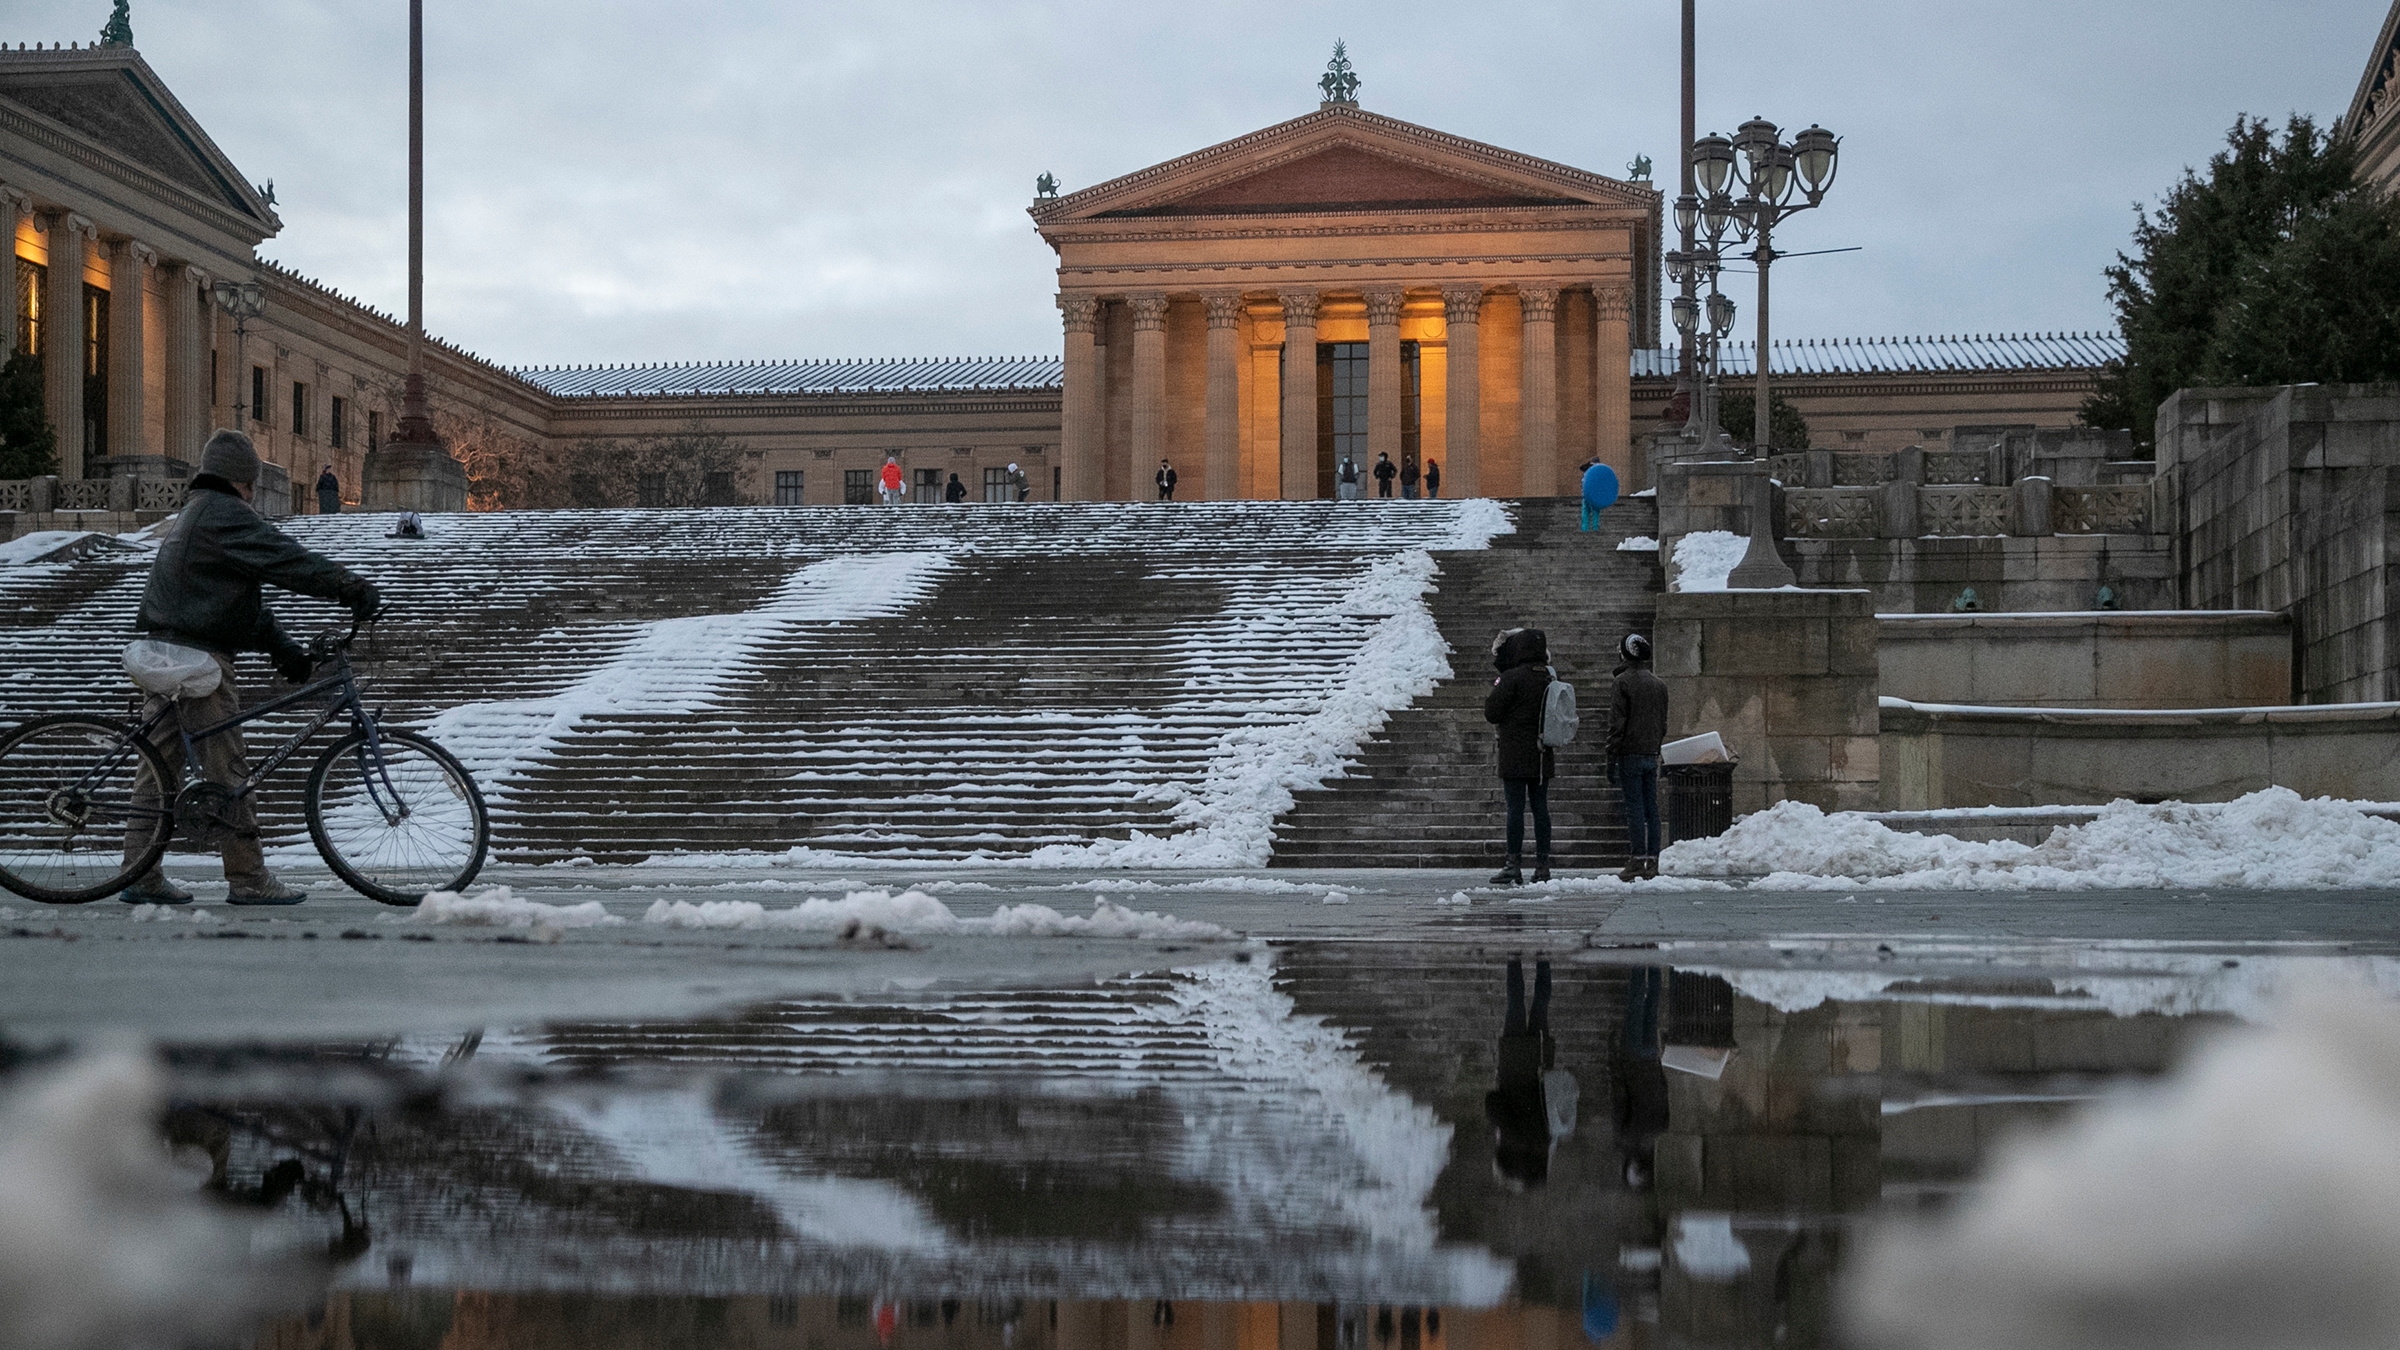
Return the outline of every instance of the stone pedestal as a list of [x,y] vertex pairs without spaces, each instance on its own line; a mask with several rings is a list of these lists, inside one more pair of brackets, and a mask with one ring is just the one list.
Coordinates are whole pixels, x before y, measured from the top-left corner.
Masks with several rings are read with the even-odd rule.
[[1874,810],[1880,802],[1878,630],[1870,591],[1736,591],[1662,594],[1654,634],[1656,672],[1668,686],[1670,737],[1716,730],[1739,758],[1732,787],[1736,813],[1754,812],[1786,799],[1804,800],[1827,810]]
[[362,497],[364,510],[371,512],[415,511],[421,513],[447,513],[464,511],[467,499],[467,476],[464,467],[437,445],[432,446],[392,442],[366,456],[363,472]]

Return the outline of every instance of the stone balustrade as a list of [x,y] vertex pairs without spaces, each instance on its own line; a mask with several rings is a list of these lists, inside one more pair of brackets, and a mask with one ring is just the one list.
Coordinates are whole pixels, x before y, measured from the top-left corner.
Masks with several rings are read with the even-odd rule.
[[1971,484],[1917,484],[1895,480],[1872,486],[1788,487],[1783,534],[1795,539],[1848,539],[2116,534],[2145,535],[2151,532],[2151,491],[2147,484],[2067,486],[2029,477],[2008,488]]

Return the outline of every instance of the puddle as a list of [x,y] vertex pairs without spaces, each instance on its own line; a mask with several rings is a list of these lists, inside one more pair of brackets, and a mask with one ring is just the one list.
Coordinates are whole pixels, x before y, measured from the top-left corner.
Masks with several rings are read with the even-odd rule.
[[[2233,957],[2132,949],[1994,964],[1988,950],[1786,944],[1747,966],[1720,950],[1563,951],[1526,955],[1395,943],[1298,942],[1188,968],[1045,989],[947,989],[761,1006],[720,1020],[573,1025],[293,1050],[177,1047],[165,1127],[185,1184],[260,1222],[250,1249],[317,1263],[235,1342],[277,1350],[585,1346],[1151,1350],[1555,1350],[1572,1345],[1838,1345],[1837,1283],[1873,1225],[1943,1211],[1974,1188],[2001,1140],[2068,1119],[2111,1090],[2158,1075],[2249,1008],[2258,979],[2302,977],[2303,951],[2252,957],[2258,978],[2235,987]],[[1809,960],[1841,965],[1810,990]]]

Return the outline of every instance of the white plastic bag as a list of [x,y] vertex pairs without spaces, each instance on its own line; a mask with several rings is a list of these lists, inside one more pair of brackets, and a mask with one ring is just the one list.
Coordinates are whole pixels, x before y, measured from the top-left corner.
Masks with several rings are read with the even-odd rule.
[[155,696],[173,698],[199,698],[213,693],[222,681],[222,670],[217,658],[210,652],[153,639],[139,639],[127,644],[123,654],[124,665],[137,686]]

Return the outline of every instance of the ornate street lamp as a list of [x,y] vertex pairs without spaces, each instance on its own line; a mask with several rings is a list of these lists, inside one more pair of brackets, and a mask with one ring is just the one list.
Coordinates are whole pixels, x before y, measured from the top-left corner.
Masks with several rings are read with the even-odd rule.
[[1838,173],[1839,137],[1815,124],[1783,143],[1777,126],[1760,116],[1744,123],[1733,138],[1713,134],[1698,139],[1691,148],[1697,174],[1710,197],[1701,210],[1712,248],[1721,242],[1728,227],[1740,242],[1755,243],[1750,253],[1758,275],[1754,449],[1762,458],[1769,452],[1771,423],[1770,268],[1777,255],[1771,242],[1775,227],[1793,214],[1817,207]]
[[247,397],[250,376],[246,358],[246,338],[248,321],[263,315],[265,307],[264,286],[258,280],[244,282],[216,281],[211,289],[218,307],[234,319],[237,342],[235,379],[234,430],[246,430]]

